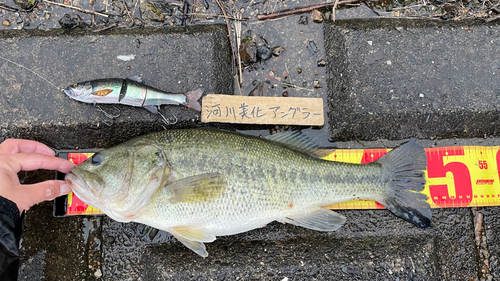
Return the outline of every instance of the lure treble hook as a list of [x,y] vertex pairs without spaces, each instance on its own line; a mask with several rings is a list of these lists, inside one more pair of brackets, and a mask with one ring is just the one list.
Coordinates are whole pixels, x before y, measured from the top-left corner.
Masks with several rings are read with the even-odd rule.
[[159,111],[159,107],[157,105],[158,109],[158,113],[161,117],[163,122],[167,125],[172,125],[177,123],[178,122],[178,118],[174,115],[172,115],[175,119],[176,120],[172,122],[167,118]]

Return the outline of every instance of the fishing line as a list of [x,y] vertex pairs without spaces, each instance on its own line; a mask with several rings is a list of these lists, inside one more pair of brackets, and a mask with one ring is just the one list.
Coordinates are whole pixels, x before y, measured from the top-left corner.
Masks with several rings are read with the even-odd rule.
[[34,74],[49,84],[54,87],[59,91],[64,91],[63,89],[58,87],[47,79],[42,76],[41,75],[26,67],[1,56],[0,55],[0,59],[2,59],[8,62],[26,70]]

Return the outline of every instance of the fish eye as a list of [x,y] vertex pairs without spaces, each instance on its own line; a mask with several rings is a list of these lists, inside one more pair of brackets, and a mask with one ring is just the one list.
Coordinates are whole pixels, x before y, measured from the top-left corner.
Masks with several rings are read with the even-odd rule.
[[91,158],[91,163],[94,165],[100,165],[102,163],[103,159],[103,157],[99,154],[94,154]]
[[75,88],[79,85],[77,84],[74,84],[72,85],[74,89]]

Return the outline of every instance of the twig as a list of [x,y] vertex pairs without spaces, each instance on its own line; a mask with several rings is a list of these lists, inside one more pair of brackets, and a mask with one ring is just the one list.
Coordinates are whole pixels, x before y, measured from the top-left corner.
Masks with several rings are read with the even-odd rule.
[[136,2],[134,6],[134,8],[132,12],[132,15],[134,15],[138,4],[139,2],[139,0],[136,0]]
[[54,2],[47,0],[43,0],[43,1],[48,3],[57,5],[73,9],[84,13],[93,14],[105,17],[109,17],[108,15],[101,13],[88,10],[73,6],[60,3]]
[[334,23],[335,21],[335,12],[338,5],[338,1],[340,0],[335,0],[332,10],[332,17]]
[[485,20],[485,22],[490,22],[496,20],[500,18],[500,14],[496,15]]
[[130,10],[128,8],[126,3],[124,2],[126,1],[122,1],[123,5],[125,9],[125,13],[127,13],[130,18],[132,18]]
[[98,32],[114,28],[118,26],[119,25],[118,23],[114,23],[113,25],[99,29],[91,31],[93,32]]
[[230,26],[229,22],[228,17],[225,10],[221,4],[219,0],[216,0],[217,3],[219,7],[223,13],[225,18],[226,24],[228,30],[228,34],[231,46],[232,52],[232,56],[233,58],[232,63],[233,73],[234,75],[235,65],[235,59],[236,59],[233,41],[232,39]]
[[19,9],[8,6],[4,3],[2,3],[4,2],[0,3],[0,9],[1,9],[12,12],[24,13],[28,13],[32,12],[35,7],[35,6],[32,7],[27,10]]
[[402,10],[415,8],[424,6],[428,6],[425,4],[419,4],[410,6],[403,7],[393,8],[393,10]]
[[333,3],[325,3],[304,7],[295,9],[279,11],[279,12],[267,14],[260,14],[256,16],[260,20],[272,19],[291,15],[303,13],[312,11],[313,10],[323,8],[328,8],[332,6],[339,5],[351,4],[360,2],[363,0],[340,0],[342,1],[337,1]]
[[[183,15],[192,16],[196,15],[210,17],[216,18],[225,17],[224,15],[211,14],[197,13],[196,13],[187,13]],[[227,18],[232,20],[239,21],[245,21],[253,19],[249,17],[247,18],[236,18],[231,16],[227,16]]]
[[13,8],[2,3],[0,3],[0,9],[1,9],[12,12],[18,12],[19,10],[15,8]]
[[[237,55],[238,53],[238,60],[239,78],[239,86],[241,86],[242,82],[242,70],[241,57],[239,53],[239,47],[241,43],[241,23],[240,21],[236,21],[234,24],[235,26],[236,42],[238,50]],[[236,17],[239,18],[241,17],[240,13],[238,13],[237,12]]]
[[194,3],[193,4],[191,16],[190,23],[192,23],[196,10],[197,2],[197,0],[194,0]]
[[307,90],[308,91],[313,92],[314,90],[301,87],[297,86],[296,85],[285,82],[282,82],[283,85],[294,88],[303,90]]

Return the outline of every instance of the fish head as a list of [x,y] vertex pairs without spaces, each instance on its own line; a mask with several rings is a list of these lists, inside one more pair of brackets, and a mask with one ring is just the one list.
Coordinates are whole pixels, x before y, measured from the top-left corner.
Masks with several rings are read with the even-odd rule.
[[66,176],[65,181],[82,201],[101,210],[114,219],[121,222],[131,221],[139,209],[148,203],[151,197],[159,187],[165,186],[171,173],[171,169],[162,147],[151,141],[133,141],[96,153],[91,157],[75,167]]
[[67,87],[63,89],[64,93],[68,95],[71,98],[79,100],[88,97],[92,92],[92,88],[93,90],[92,84],[89,82],[85,82],[81,83],[77,83]]

